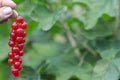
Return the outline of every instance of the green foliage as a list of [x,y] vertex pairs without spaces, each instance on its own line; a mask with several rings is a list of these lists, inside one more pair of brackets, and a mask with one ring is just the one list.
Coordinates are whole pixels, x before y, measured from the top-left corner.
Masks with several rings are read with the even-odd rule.
[[[54,25],[52,24],[56,24],[55,23],[60,17],[63,12],[66,11],[66,7],[62,7],[53,13],[48,9],[45,7],[40,5],[36,5],[35,9],[34,7],[30,14],[30,16],[29,14],[30,18],[36,21],[39,21],[39,26],[44,30],[48,30]],[[38,15],[38,13],[39,13],[39,14]]]
[[97,63],[93,71],[94,71],[92,80],[118,80],[119,76],[119,69],[118,69],[120,65],[117,65],[120,63],[118,63],[120,60],[120,59],[116,59],[114,60],[102,60],[98,62]]
[[99,18],[104,14],[106,14],[110,16],[115,16],[115,7],[116,3],[114,2],[117,0],[100,0],[102,1],[96,0],[75,0],[75,2],[78,2],[86,4],[88,7],[88,12],[87,10],[85,17],[86,15],[85,19],[85,23],[84,21],[85,25],[85,29],[92,29],[96,24]]
[[[115,37],[115,27],[116,19],[115,21],[116,13],[116,4],[117,0],[13,0],[16,2],[17,6],[17,10],[19,14],[20,15],[24,16],[26,22],[28,22],[27,37],[27,41],[24,48],[25,54],[23,58],[22,56],[23,64],[23,69],[21,73],[21,76],[17,79],[20,80],[119,80],[120,72],[120,64],[119,66],[120,58],[120,40]],[[1,45],[0,52],[1,52],[0,59],[0,80],[15,80],[11,73],[10,72],[10,67],[7,63],[7,59],[8,59],[7,55],[10,50],[10,49],[7,44],[8,43],[10,28],[11,23],[15,20],[10,20],[8,21],[0,24],[0,33],[1,31],[0,38],[0,47]]]

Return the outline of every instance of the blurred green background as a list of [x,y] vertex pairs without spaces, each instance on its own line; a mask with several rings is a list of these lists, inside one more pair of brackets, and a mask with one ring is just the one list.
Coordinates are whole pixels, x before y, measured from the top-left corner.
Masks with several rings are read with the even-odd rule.
[[[17,11],[19,15],[23,16],[28,24],[28,29],[26,30],[27,34],[27,41],[24,48],[25,54],[23,58],[22,56],[23,62],[23,69],[20,76],[17,80],[119,80],[120,72],[120,37],[119,31],[120,23],[119,25],[120,19],[120,0],[14,0],[17,5]],[[15,21],[15,18],[4,23],[0,23],[0,54],[1,52],[0,59],[0,80],[15,80],[10,71],[10,65],[7,64],[8,57],[7,55],[10,50],[10,47],[8,47],[8,43],[11,23]]]

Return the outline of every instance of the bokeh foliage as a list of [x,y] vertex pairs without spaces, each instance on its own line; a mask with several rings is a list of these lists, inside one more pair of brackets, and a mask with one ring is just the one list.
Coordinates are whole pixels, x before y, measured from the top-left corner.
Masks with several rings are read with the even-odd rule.
[[[25,54],[23,58],[23,69],[21,73],[21,76],[17,79],[20,80],[118,80],[120,75],[120,40],[115,37],[115,27],[116,19],[115,21],[116,13],[116,0],[13,0],[16,2],[17,6],[17,12],[24,17],[29,26],[27,30],[27,41],[24,48]],[[10,67],[7,63],[7,59],[8,59],[7,55],[10,50],[10,49],[7,44],[9,38],[10,26],[14,19],[13,19],[1,24],[0,25],[0,33],[1,31],[0,38],[0,53],[1,51],[0,60],[0,80],[14,80],[14,79],[10,72]],[[76,54],[76,49],[77,49],[81,56],[77,55]],[[73,43],[70,43],[72,39]],[[73,45],[76,44],[75,46]]]

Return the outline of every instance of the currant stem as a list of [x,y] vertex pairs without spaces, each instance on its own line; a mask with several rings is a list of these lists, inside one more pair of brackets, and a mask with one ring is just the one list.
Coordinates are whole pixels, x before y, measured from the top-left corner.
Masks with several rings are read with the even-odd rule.
[[65,31],[71,45],[74,49],[74,52],[80,62],[82,61],[82,58],[80,49],[79,49],[75,40],[73,36],[72,37],[72,33],[69,28],[68,25],[59,21],[59,24],[61,24]]
[[16,10],[13,10],[13,11],[17,16],[18,17],[19,16]]

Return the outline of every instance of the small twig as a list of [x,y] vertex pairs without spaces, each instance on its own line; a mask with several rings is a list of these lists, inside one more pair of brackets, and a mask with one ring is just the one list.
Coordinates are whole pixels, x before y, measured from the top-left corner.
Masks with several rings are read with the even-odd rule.
[[78,47],[77,48],[77,44],[73,36],[72,35],[72,34],[67,24],[63,23],[59,21],[59,22],[65,30],[66,34],[71,45],[74,49],[74,51],[78,59],[81,61],[81,53]]
[[83,42],[80,38],[75,35],[73,35],[79,42],[81,45],[82,46],[89,52],[97,59],[98,58],[97,54],[92,48],[85,44]]
[[120,0],[117,0],[116,13],[117,13],[116,16],[116,22],[115,31],[115,35],[118,39],[119,38],[119,34],[120,24]]

